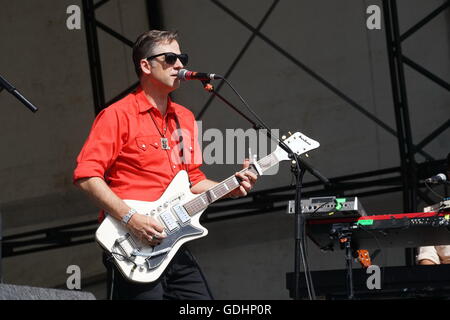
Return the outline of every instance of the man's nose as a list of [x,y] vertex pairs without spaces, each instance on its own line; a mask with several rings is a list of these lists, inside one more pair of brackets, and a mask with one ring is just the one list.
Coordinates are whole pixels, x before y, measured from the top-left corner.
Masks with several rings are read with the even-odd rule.
[[184,66],[182,62],[181,62],[179,58],[177,58],[175,65],[174,63],[174,68],[179,69],[183,68]]

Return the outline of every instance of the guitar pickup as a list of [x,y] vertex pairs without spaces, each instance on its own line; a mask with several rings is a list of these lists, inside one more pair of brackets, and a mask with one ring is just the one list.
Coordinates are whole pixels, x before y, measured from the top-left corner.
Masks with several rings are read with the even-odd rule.
[[159,216],[161,220],[162,220],[169,232],[171,232],[174,230],[179,228],[177,221],[170,212],[171,211],[166,211],[162,213]]
[[182,224],[185,224],[189,222],[191,217],[189,215],[183,206],[179,205],[172,207],[172,209],[174,213],[178,219]]

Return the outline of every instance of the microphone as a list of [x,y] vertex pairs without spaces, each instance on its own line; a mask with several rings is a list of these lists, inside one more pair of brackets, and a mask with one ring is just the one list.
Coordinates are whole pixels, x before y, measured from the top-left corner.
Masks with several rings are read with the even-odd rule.
[[447,183],[447,178],[445,174],[441,173],[440,173],[436,175],[426,179],[425,180],[426,183],[438,184],[443,183]]
[[186,81],[187,80],[205,80],[222,79],[222,76],[216,74],[204,73],[191,71],[184,69],[180,69],[177,75],[178,79]]

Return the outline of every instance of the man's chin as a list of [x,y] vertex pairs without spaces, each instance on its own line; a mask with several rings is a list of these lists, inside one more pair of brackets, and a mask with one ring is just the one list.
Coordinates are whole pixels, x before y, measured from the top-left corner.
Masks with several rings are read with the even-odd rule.
[[160,82],[159,87],[161,90],[171,92],[179,88],[180,86],[180,80],[178,79],[173,79],[172,81]]
[[178,79],[174,79],[174,80],[171,87],[174,89],[172,90],[174,90],[180,87],[181,81]]

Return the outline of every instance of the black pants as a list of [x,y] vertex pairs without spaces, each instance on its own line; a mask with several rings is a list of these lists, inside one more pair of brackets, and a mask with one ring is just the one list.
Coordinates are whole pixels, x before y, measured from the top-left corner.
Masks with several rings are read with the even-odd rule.
[[212,300],[213,298],[205,278],[193,256],[187,248],[182,247],[177,253],[159,279],[155,282],[142,284],[133,282],[125,278],[105,253],[103,256],[103,262],[108,271],[108,285],[112,290],[112,299],[119,300]]

